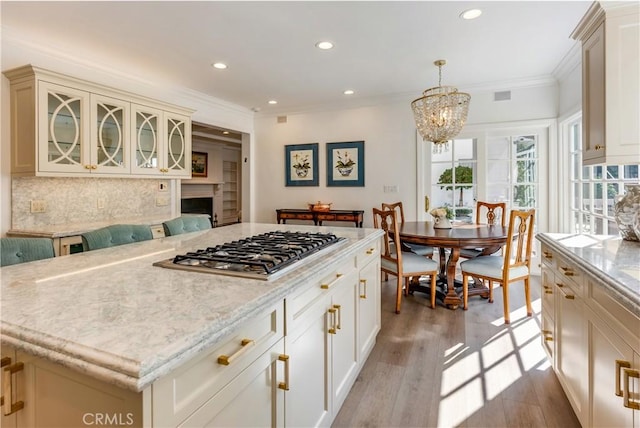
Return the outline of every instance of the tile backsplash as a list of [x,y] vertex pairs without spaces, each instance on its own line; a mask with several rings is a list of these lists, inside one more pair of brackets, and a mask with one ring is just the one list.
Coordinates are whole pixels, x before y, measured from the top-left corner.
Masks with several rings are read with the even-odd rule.
[[[12,229],[26,229],[51,225],[98,222],[141,217],[159,217],[171,214],[170,195],[169,190],[159,191],[160,181],[166,184],[166,180],[115,178],[65,178],[33,177],[13,177],[12,182]],[[31,201],[44,201],[44,212],[31,213]],[[162,200],[166,205],[158,206],[158,200]]]

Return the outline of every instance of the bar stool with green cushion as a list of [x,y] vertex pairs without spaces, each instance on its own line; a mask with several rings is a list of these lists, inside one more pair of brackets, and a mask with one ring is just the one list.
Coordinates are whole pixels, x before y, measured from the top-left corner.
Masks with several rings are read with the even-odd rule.
[[84,251],[89,251],[116,246],[154,239],[149,225],[136,225],[118,224],[109,226],[89,232],[81,234]]
[[54,257],[53,241],[48,238],[0,238],[0,266],[6,266]]
[[183,216],[164,222],[163,225],[165,236],[169,236],[178,235],[184,233],[192,232],[211,229],[212,225],[208,218],[204,216]]

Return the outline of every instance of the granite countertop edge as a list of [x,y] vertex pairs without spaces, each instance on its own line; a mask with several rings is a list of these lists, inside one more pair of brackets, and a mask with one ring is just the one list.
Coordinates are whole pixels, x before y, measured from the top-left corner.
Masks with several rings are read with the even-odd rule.
[[622,304],[627,309],[640,318],[640,294],[634,292],[619,281],[602,270],[589,263],[552,237],[548,236],[544,233],[540,233],[535,236],[538,240],[550,246],[557,251],[574,262],[589,275],[600,281],[593,282],[594,284],[601,287],[610,296]]

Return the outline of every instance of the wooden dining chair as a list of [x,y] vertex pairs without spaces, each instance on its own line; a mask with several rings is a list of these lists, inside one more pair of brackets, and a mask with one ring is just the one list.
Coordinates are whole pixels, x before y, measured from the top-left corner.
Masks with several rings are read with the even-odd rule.
[[[481,201],[477,201],[476,206],[476,213],[475,224],[482,224],[495,225],[498,218],[500,219],[500,223],[503,227],[506,226],[506,202],[492,203]],[[460,254],[461,258],[471,259],[479,256],[482,252],[482,248],[471,248],[467,249],[461,249]]]
[[[432,258],[434,249],[430,246],[409,243],[403,242],[402,244],[405,249],[410,251],[421,256]],[[393,203],[382,203],[382,210],[392,210],[396,212],[396,218],[398,221],[398,215],[400,224],[404,224],[405,220],[402,202],[397,202]]]
[[431,278],[431,307],[435,308],[436,289],[435,285],[438,272],[438,263],[431,259],[416,254],[411,252],[397,251],[397,249],[401,249],[399,232],[397,234],[398,224],[395,210],[380,210],[373,207],[373,213],[374,227],[384,231],[384,248],[381,257],[381,268],[383,272],[397,276],[396,314],[400,314],[401,301],[404,287],[405,294],[408,294],[410,278],[418,278],[423,275],[429,275]]
[[524,284],[524,289],[528,316],[532,315],[530,292],[530,268],[533,239],[533,229],[535,217],[535,209],[525,211],[511,210],[506,248],[503,256],[480,256],[460,263],[463,281],[463,309],[468,310],[468,283],[469,277],[479,278],[488,282],[489,294],[489,302],[493,303],[493,283],[497,282],[503,285],[503,303],[504,319],[506,324],[510,324],[508,292],[510,283],[522,280]]

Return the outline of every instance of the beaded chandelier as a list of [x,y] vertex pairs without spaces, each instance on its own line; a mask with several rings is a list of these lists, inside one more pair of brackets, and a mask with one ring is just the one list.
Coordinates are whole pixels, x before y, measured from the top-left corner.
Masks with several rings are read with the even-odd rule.
[[446,64],[446,60],[438,60],[433,63],[439,68],[439,80],[438,87],[433,87],[424,91],[422,97],[414,100],[411,104],[417,128],[424,141],[434,142],[434,153],[439,153],[448,149],[449,142],[460,132],[466,121],[470,99],[470,94],[458,92],[457,88],[450,86],[441,86],[442,66]]

